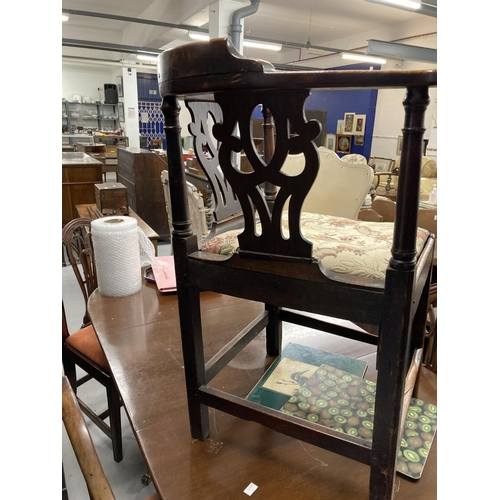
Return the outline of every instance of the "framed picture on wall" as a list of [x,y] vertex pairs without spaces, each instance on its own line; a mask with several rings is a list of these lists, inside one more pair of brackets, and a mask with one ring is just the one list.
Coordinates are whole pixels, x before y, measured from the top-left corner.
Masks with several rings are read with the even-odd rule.
[[402,149],[402,145],[403,137],[401,134],[397,139],[397,148],[396,155],[399,156],[401,155]]
[[354,135],[354,145],[359,146],[363,146],[364,144],[364,135]]
[[339,134],[343,134],[344,132],[344,120],[337,120],[337,133]]
[[354,123],[355,113],[345,113],[344,116],[344,134],[350,134],[354,133]]
[[368,163],[368,164],[374,168],[375,173],[384,172],[391,172],[394,164],[394,160],[389,158],[374,157],[370,157]]
[[328,149],[333,150],[331,151],[335,150],[335,134],[326,134],[325,139],[325,147]]
[[353,134],[358,135],[364,135],[365,129],[366,115],[355,115],[354,118],[354,125]]
[[124,96],[123,91],[123,77],[121,76],[117,76],[117,90],[119,98]]
[[340,134],[336,136],[336,141],[335,152],[338,153],[349,154],[351,150],[351,140],[352,136],[350,135],[340,135]]

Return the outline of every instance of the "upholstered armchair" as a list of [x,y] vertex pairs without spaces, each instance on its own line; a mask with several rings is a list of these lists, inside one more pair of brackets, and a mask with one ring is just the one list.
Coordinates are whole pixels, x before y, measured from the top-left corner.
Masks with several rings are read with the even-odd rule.
[[[400,157],[395,162],[394,167],[392,172],[375,173],[375,186],[376,190],[375,195],[385,196],[395,200],[398,186],[398,177],[400,165]],[[423,156],[420,183],[420,200],[425,201],[429,201],[429,196],[436,185],[437,187],[437,165],[435,160],[426,156]]]

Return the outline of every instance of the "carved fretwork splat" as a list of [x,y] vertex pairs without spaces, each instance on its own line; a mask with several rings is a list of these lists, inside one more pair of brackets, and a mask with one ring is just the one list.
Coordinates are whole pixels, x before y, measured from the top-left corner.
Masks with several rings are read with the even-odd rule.
[[[209,129],[211,118],[215,124],[222,122],[222,111],[218,103],[212,101],[186,100],[185,103],[191,115],[192,122],[189,126],[189,131],[194,138],[194,149],[199,162],[205,174],[211,183],[215,200],[215,219],[219,221],[242,211],[240,205],[231,187],[225,179],[219,168],[219,158],[217,145],[214,141]],[[206,150],[208,153],[208,158],[205,154]]]
[[[245,221],[245,229],[239,236],[240,254],[248,253],[271,254],[286,257],[311,258],[312,244],[303,238],[300,229],[300,214],[302,205],[317,175],[319,167],[319,158],[317,148],[312,141],[320,133],[320,124],[316,121],[306,121],[303,105],[309,94],[308,90],[292,90],[244,92],[229,92],[215,95],[216,102],[220,104],[223,114],[222,123],[217,123],[213,129],[214,137],[220,142],[219,155],[220,165],[225,177],[229,181],[241,204]],[[251,132],[251,119],[253,110],[259,105],[270,111],[274,119],[276,130],[276,142],[273,156],[266,165],[256,151]],[[305,168],[299,175],[292,177],[280,172],[288,153],[293,154],[305,153]],[[265,201],[265,196],[259,187],[263,182],[268,182],[280,188],[271,213]],[[232,164],[233,152],[240,152],[244,150],[253,170],[252,172],[242,172]],[[284,238],[281,228],[283,206],[289,198],[289,238]],[[261,234],[256,234],[256,215],[260,219],[262,230]],[[298,134],[292,137],[288,134],[291,127]],[[303,104],[300,106],[290,106],[290,102]],[[239,137],[233,132],[239,129]]]

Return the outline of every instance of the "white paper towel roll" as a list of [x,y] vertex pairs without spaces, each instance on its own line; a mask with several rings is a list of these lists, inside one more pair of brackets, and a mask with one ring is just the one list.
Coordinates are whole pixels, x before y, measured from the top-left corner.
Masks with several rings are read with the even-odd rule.
[[137,222],[135,218],[124,216],[108,216],[91,221],[91,231],[94,249],[97,277],[99,291],[103,296],[119,297],[131,295],[139,291],[142,286],[140,251]]

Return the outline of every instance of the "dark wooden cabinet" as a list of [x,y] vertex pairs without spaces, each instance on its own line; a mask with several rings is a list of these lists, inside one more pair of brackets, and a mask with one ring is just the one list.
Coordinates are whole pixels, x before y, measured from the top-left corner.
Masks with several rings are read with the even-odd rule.
[[160,240],[169,241],[170,235],[161,175],[162,170],[167,168],[166,162],[156,154],[144,149],[129,147],[124,148],[118,148],[118,164],[117,181],[126,186],[129,206],[158,234]]
[[95,183],[102,183],[102,162],[87,154],[82,152],[62,152],[62,224],[64,225],[78,216],[76,205],[86,203],[95,203]]

